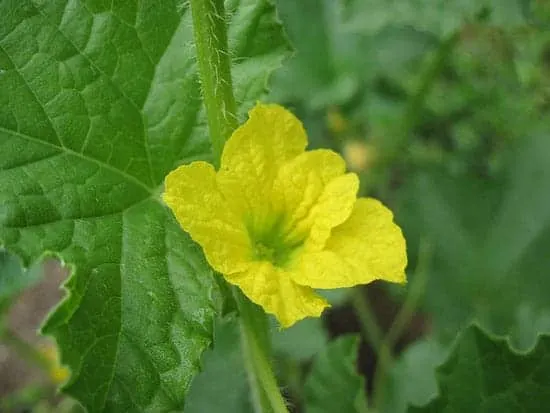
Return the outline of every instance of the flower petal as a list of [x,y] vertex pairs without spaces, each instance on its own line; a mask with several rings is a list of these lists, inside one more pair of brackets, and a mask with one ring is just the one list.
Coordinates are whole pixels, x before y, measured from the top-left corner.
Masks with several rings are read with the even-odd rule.
[[280,212],[290,213],[289,221],[293,223],[306,217],[330,180],[345,173],[345,161],[336,153],[330,150],[320,149],[302,153],[280,167],[273,185],[273,203]]
[[[273,192],[271,201],[273,216],[285,216],[285,222],[281,231],[286,234],[286,241],[290,244],[303,243],[311,234],[318,237],[319,224],[329,224],[324,239],[328,238],[331,228],[343,222],[351,212],[357,189],[349,191],[349,196],[345,196],[331,199],[329,203],[344,203],[337,208],[339,212],[347,213],[346,217],[338,217],[333,221],[328,217],[321,217],[326,211],[322,206],[329,206],[327,195],[343,184],[342,182],[352,178],[344,178],[346,165],[343,159],[335,152],[323,149],[312,151],[304,152],[282,166],[273,185]],[[320,249],[325,244],[322,240]]]
[[203,249],[209,264],[216,270],[222,273],[231,273],[245,270],[251,258],[251,247],[247,231],[243,223],[227,205],[226,201],[218,188],[216,180],[216,173],[212,165],[205,162],[195,162],[179,167],[170,173],[166,178],[163,198],[166,204],[170,207],[179,223]]
[[333,230],[331,236],[328,240],[324,251],[302,255],[298,272],[293,273],[293,280],[299,284],[316,288],[340,288],[369,283],[377,279],[381,279],[392,282],[402,283],[406,281],[405,268],[407,264],[406,245],[401,230],[393,221],[393,213],[377,200],[370,198],[360,198],[356,202],[352,213],[348,220]]
[[301,122],[291,113],[279,105],[271,104],[257,104],[249,113],[249,119],[235,131],[225,145],[222,156],[218,179],[224,191],[236,209],[240,210],[243,216],[248,209],[258,212],[266,208],[274,179],[280,166],[289,160],[304,152],[307,142],[307,137]]
[[313,289],[299,285],[293,282],[288,272],[274,266],[268,262],[254,262],[245,272],[224,275],[227,281],[238,286],[250,300],[263,307],[265,311],[274,315],[285,329],[305,317],[312,316],[319,317],[322,312],[329,304],[321,297],[316,294]]
[[353,173],[349,173],[338,177],[330,181],[317,201],[307,218],[301,221],[297,226],[298,231],[309,228],[309,235],[304,244],[304,251],[307,252],[319,251],[323,249],[330,236],[333,229],[347,220],[352,212],[354,206],[359,185],[359,181],[357,175]]

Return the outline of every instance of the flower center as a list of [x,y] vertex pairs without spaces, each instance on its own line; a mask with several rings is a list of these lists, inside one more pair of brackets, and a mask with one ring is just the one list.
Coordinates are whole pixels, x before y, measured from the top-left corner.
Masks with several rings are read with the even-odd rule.
[[248,226],[253,248],[253,259],[261,261],[268,261],[278,267],[288,267],[292,260],[303,244],[306,236],[297,236],[290,230],[286,229],[285,220],[285,216],[279,216],[270,220],[262,220],[261,225],[250,225]]

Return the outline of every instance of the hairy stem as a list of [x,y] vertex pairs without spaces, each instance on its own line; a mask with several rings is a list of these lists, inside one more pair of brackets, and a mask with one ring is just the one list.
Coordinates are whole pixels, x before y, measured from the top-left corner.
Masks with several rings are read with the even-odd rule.
[[243,349],[243,357],[251,386],[252,396],[252,401],[256,412],[261,413],[273,412],[274,413],[288,413],[287,407],[282,397],[276,380],[273,374],[269,360],[267,356],[270,348],[267,321],[263,310],[251,302],[243,295],[241,291],[236,288],[234,290],[235,298],[240,315],[241,325],[241,341]]
[[[206,111],[215,166],[219,166],[222,152],[225,142],[238,125],[236,114],[236,106],[232,85],[230,60],[228,51],[224,4],[223,0],[190,0],[202,90]],[[247,299],[238,288],[233,287],[233,295],[240,315],[241,339],[244,359],[250,385],[253,404],[257,413],[288,413],[285,403],[272,370],[269,358],[269,345],[266,315]]]
[[227,32],[225,20],[224,0],[191,0],[191,7],[195,41],[204,103],[206,108],[209,131],[215,163],[218,167],[225,142],[238,125],[236,114],[236,105],[233,90],[231,72],[231,64],[228,51]]

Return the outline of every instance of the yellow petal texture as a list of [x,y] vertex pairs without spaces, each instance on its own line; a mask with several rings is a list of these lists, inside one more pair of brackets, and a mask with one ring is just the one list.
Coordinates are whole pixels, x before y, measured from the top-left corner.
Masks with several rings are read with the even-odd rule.
[[218,179],[227,198],[232,205],[233,209],[244,215],[253,210],[257,219],[269,213],[269,198],[274,180],[280,167],[286,162],[303,153],[307,144],[307,137],[301,122],[291,113],[279,105],[257,104],[249,113],[249,119],[233,133],[224,147]]
[[[288,241],[292,243],[298,240],[305,241],[319,211],[316,207],[331,181],[345,174],[345,162],[338,154],[329,150],[316,150],[303,153],[286,163],[281,167],[274,182],[271,203],[273,207],[272,213],[277,216],[285,216],[285,221],[281,231],[287,234]],[[350,201],[349,208],[342,208],[348,213],[340,223],[351,213],[351,208],[355,199],[353,188],[348,199],[341,198],[343,202]]]
[[325,299],[316,294],[313,289],[299,285],[293,282],[289,273],[282,269],[274,266],[270,262],[255,262],[245,271],[228,275],[224,278],[241,288],[245,295],[255,303],[263,307],[265,311],[275,315],[283,327],[287,328],[303,318],[310,316],[319,317],[324,309],[329,306]]
[[305,252],[316,251],[321,250],[325,245],[331,234],[332,229],[346,221],[352,212],[356,198],[359,184],[358,175],[350,173],[334,179],[327,185],[307,219],[300,224],[309,228],[309,235],[304,245]]
[[212,165],[205,162],[194,162],[189,165],[180,166],[166,177],[163,198],[166,203],[173,211],[179,223],[203,249],[209,264],[217,271],[226,274],[245,270],[248,266],[251,259],[251,247],[249,237],[244,223],[227,206],[227,202],[218,188],[215,171]]
[[359,181],[355,174],[346,172],[344,159],[335,152],[322,149],[305,152],[307,138],[301,122],[287,110],[277,105],[258,104],[249,113],[249,120],[237,129],[226,143],[222,154],[220,170],[216,172],[213,166],[204,162],[196,162],[178,168],[167,176],[163,198],[184,230],[201,246],[210,265],[231,283],[240,287],[246,296],[277,318],[283,327],[288,327],[304,317],[319,316],[328,305],[313,289],[347,287],[380,279],[404,283],[406,262],[405,242],[400,229],[393,222],[392,213],[377,200],[364,198],[357,199]]
[[299,284],[316,288],[340,288],[369,283],[377,279],[401,283],[406,282],[405,269],[407,262],[405,241],[400,229],[393,221],[393,215],[390,210],[373,198],[360,198],[356,202],[349,219],[334,229],[322,252],[304,253],[301,257],[299,268],[293,275],[293,280]]
[[292,220],[297,221],[305,218],[328,182],[345,173],[345,161],[333,151],[321,149],[302,153],[280,167],[273,186],[274,201],[278,209],[285,212],[292,211]]

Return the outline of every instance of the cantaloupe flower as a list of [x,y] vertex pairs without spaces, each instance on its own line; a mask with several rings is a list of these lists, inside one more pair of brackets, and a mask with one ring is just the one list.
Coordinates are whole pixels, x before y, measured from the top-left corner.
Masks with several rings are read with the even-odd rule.
[[282,106],[259,104],[249,112],[249,120],[234,132],[224,147],[219,171],[207,162],[196,162],[178,167],[167,176],[163,199],[172,210],[181,226],[202,247],[208,263],[232,284],[237,285],[249,299],[263,307],[266,312],[274,314],[284,328],[307,316],[319,316],[329,304],[314,290],[349,287],[379,279],[400,283],[405,282],[406,252],[402,232],[393,221],[392,213],[377,200],[370,198],[357,198],[358,178],[354,173],[346,173],[344,160],[335,152],[325,149],[306,151],[307,137],[300,121]]

